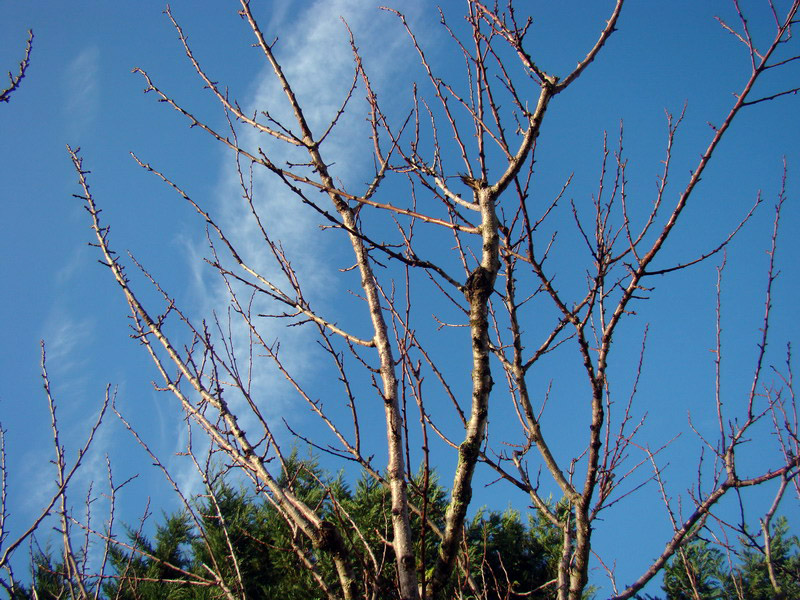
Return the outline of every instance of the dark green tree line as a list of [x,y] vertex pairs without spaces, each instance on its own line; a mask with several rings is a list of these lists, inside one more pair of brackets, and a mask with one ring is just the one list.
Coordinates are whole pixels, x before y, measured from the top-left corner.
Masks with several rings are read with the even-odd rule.
[[[197,498],[192,511],[184,510],[164,515],[150,538],[129,526],[125,539],[110,547],[110,564],[112,572],[103,588],[103,598],[119,600],[208,600],[228,597],[285,600],[323,600],[325,586],[336,586],[335,567],[326,553],[317,552],[298,532],[292,531],[273,505],[218,476],[205,494]],[[479,510],[467,524],[464,535],[466,570],[483,593],[480,600],[553,599],[560,553],[559,531],[532,512],[525,521],[517,510]],[[316,508],[323,519],[352,533],[345,541],[356,562],[364,563],[361,573],[377,573],[372,581],[361,582],[363,589],[377,590],[372,598],[398,599],[395,558],[391,550],[390,492],[365,473],[350,487],[341,476],[325,472],[314,458],[301,459],[294,451],[279,482]],[[663,597],[642,596],[642,600],[772,600],[776,596],[769,577],[764,549],[755,536],[743,535],[728,554],[699,536],[671,559],[663,574]],[[413,480],[412,493],[417,506],[425,506],[425,518],[415,513],[412,523],[418,555],[426,557],[426,574],[420,568],[420,581],[429,576],[435,562],[436,543],[444,519],[447,491],[433,474],[426,484],[421,476]],[[779,517],[771,531],[771,557],[785,598],[800,598],[800,538],[790,534],[787,518]],[[49,552],[41,549],[34,557],[32,589],[18,588],[14,600],[53,599],[64,598],[68,589],[64,565],[54,562]],[[313,571],[298,565],[298,548],[322,580],[315,580]],[[455,597],[460,586],[454,581],[451,587]],[[209,577],[209,573],[221,574],[221,581]],[[590,587],[584,598],[595,597]]]
[[768,562],[764,544],[746,530],[727,552],[717,545],[698,537],[676,554],[665,568],[662,589],[665,595],[661,597],[645,596],[647,600],[768,600],[800,598],[800,540],[797,535],[789,535],[789,524],[786,517],[778,517],[770,532],[771,559],[779,594],[770,579]]
[[[196,600],[227,597],[302,600],[324,599],[323,586],[336,586],[335,568],[327,554],[316,551],[307,541],[289,528],[274,506],[219,477],[208,492],[197,499],[191,513],[187,509],[163,516],[151,538],[128,526],[125,539],[110,547],[111,574],[103,588],[104,598],[124,600],[187,599]],[[558,570],[558,533],[553,526],[530,515],[526,523],[518,512],[510,509],[503,512],[481,510],[469,521],[464,535],[466,568],[488,600],[523,598],[542,600],[552,597]],[[345,541],[355,561],[364,563],[363,573],[377,573],[372,581],[361,582],[364,589],[378,590],[376,598],[398,598],[395,557],[391,550],[390,493],[366,473],[350,488],[341,477],[324,472],[314,459],[301,459],[293,453],[279,482],[315,508],[323,519],[352,533]],[[417,549],[425,560],[426,574],[420,568],[419,579],[429,577],[436,559],[436,543],[443,527],[447,493],[435,477],[430,477],[426,486],[421,477],[414,480],[413,493],[418,506],[425,506],[425,516],[416,513],[411,520]],[[67,588],[63,566],[53,562],[48,552],[40,552],[35,559],[32,590],[19,589],[17,598],[62,598]],[[323,581],[316,581],[311,570],[298,565],[298,548]],[[222,582],[208,579],[211,572],[222,574]],[[338,499],[336,504],[329,501],[332,495]],[[424,491],[427,501],[420,501]]]

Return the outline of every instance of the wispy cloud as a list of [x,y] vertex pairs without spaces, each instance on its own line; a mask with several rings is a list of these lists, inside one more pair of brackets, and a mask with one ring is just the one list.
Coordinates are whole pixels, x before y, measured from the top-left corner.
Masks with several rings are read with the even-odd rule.
[[[287,77],[304,107],[305,115],[313,131],[320,135],[326,129],[343,102],[354,75],[354,63],[347,32],[341,19],[346,21],[355,34],[357,43],[365,48],[378,48],[377,56],[369,55],[369,66],[377,86],[403,66],[397,64],[392,47],[408,41],[400,27],[386,29],[388,18],[378,10],[379,5],[358,0],[336,0],[332,2],[316,2],[305,11],[280,27],[281,37],[275,49]],[[261,169],[254,172],[254,195],[259,212],[272,238],[280,243],[299,275],[307,298],[323,300],[331,277],[324,239],[318,235],[319,216],[303,203],[272,174]],[[332,172],[346,184],[368,180],[372,174],[373,165],[363,90],[357,90],[349,108],[327,140],[323,149],[325,160],[334,165]],[[231,155],[227,152],[223,159],[223,171],[218,196],[218,207],[225,230],[236,242],[254,267],[267,278],[283,284],[283,277],[266,249],[256,223],[241,199],[242,193]],[[246,103],[246,112],[267,111],[274,118],[290,128],[294,122],[294,116],[271,69],[267,66],[260,75],[253,96]],[[247,148],[260,148],[278,164],[296,158],[289,154],[295,149],[252,129],[246,129],[240,135],[240,143]],[[282,342],[282,355],[289,364],[306,364],[308,339],[293,334],[296,343]],[[225,290],[218,285],[214,296],[217,307],[228,305]],[[274,338],[282,325],[275,323]],[[298,155],[298,162],[308,159]]]
[[[407,67],[398,61],[393,49],[408,42],[404,29],[392,26],[391,18],[378,9],[379,4],[360,0],[315,1],[302,14],[287,13],[281,18],[273,14],[271,26],[281,34],[274,50],[290,83],[302,103],[308,123],[318,135],[325,131],[341,106],[354,77],[354,61],[343,18],[354,33],[358,47],[371,49],[366,64],[376,88]],[[253,193],[259,214],[272,239],[279,243],[299,276],[306,297],[321,307],[333,274],[325,260],[330,250],[318,234],[319,216],[301,202],[276,177],[262,169],[253,173]],[[282,286],[287,282],[267,248],[258,227],[243,199],[234,156],[225,151],[222,159],[221,174],[213,212],[228,236],[248,263],[266,278]],[[363,90],[357,90],[347,111],[325,143],[324,158],[345,185],[369,180],[374,170],[366,116],[367,108]],[[298,415],[295,394],[282,376],[262,361],[251,373],[253,394],[263,414],[275,425],[286,414]],[[268,342],[280,339],[280,358],[289,371],[309,373],[315,346],[310,329],[294,328],[289,336],[281,320],[260,320],[260,332]],[[291,129],[295,119],[272,69],[267,64],[254,83],[252,97],[239,101],[247,114],[266,112]],[[206,315],[213,310],[227,325],[228,291],[219,279],[194,270],[196,295],[207,300],[200,310]],[[239,144],[250,149],[259,148],[277,163],[308,161],[297,150],[254,130],[248,129],[239,132]],[[242,360],[246,356],[250,341],[246,326],[233,319],[229,335]],[[186,485],[192,479],[194,466],[185,460],[174,475]],[[255,420],[245,416],[239,419],[245,430],[258,437]],[[187,253],[192,260],[208,251],[197,243],[194,250]],[[270,312],[269,302],[261,300],[253,313]],[[415,13],[422,7],[420,1],[404,5],[406,12]],[[246,415],[246,407],[229,398],[229,403]],[[185,449],[186,435],[177,442]]]
[[[92,320],[71,318],[62,307],[54,307],[40,332],[45,343],[46,363],[51,394],[55,407],[60,445],[65,451],[66,469],[71,469],[78,457],[98,416],[104,393],[91,379],[85,350],[91,343],[94,328]],[[35,424],[37,430],[29,432],[30,440],[35,441],[19,453],[14,469],[17,473],[17,484],[25,501],[17,516],[16,526],[32,522],[56,491],[56,467],[53,461],[55,449],[46,397],[42,391],[42,398],[36,398],[36,413],[44,417]],[[96,484],[101,484],[108,477],[104,458],[114,445],[115,439],[108,427],[109,418],[107,414],[104,426],[99,428],[94,436],[91,451],[80,458],[81,466],[71,481],[69,498],[71,507],[82,504],[89,489]],[[39,531],[46,531],[48,526],[42,526]]]
[[64,108],[68,132],[72,136],[77,136],[89,126],[96,115],[99,103],[99,76],[100,54],[98,47],[94,46],[88,46],[72,59],[67,66],[63,76],[63,83],[65,103]]
[[54,281],[60,286],[64,286],[69,285],[77,273],[84,268],[87,263],[88,246],[81,246],[74,249],[62,259],[62,264],[57,270],[54,276]]
[[54,305],[45,321],[41,331],[41,338],[45,343],[48,369],[51,375],[59,378],[61,389],[64,394],[64,387],[81,389],[85,383],[88,359],[85,353],[77,351],[90,345],[94,329],[94,321],[88,317],[77,317],[69,314],[65,307]]

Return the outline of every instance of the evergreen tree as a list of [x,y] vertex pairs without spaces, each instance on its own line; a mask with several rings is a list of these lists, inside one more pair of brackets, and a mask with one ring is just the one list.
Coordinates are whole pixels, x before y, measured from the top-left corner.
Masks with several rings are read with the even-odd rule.
[[[252,495],[219,476],[206,494],[197,499],[191,515],[187,510],[164,516],[152,539],[128,527],[126,543],[111,546],[109,559],[112,575],[103,586],[103,597],[112,600],[209,600],[227,597],[273,600],[322,600],[327,597],[320,584],[336,591],[338,583],[333,561],[290,527],[268,498]],[[458,598],[467,574],[478,587],[481,600],[547,600],[554,597],[560,553],[561,531],[534,511],[524,520],[519,512],[508,508],[505,512],[480,510],[465,527],[465,549],[446,593]],[[295,450],[288,459],[278,483],[317,512],[318,517],[343,531],[364,596],[393,600],[399,599],[395,554],[391,551],[392,533],[390,492],[372,476],[364,472],[351,489],[341,476],[325,472],[312,455],[302,459]],[[732,570],[726,555],[706,541],[697,538],[671,559],[664,571],[663,589],[666,600],[770,600],[776,597],[763,551],[750,537],[741,539],[740,561]],[[410,515],[421,583],[431,576],[437,556],[438,533],[444,527],[447,492],[433,472],[426,478],[422,471],[410,480],[409,495],[416,510]],[[783,598],[800,598],[800,539],[790,535],[786,518],[779,518],[773,526],[771,548],[773,563]],[[45,550],[34,555],[31,590],[19,585],[13,591],[12,600],[69,598],[69,586],[63,566]],[[592,597],[592,587],[583,596]]]
[[110,563],[117,577],[106,584],[104,590],[107,597],[123,600],[155,600],[159,598],[175,599],[192,597],[187,588],[185,571],[190,568],[189,547],[193,537],[190,517],[183,512],[165,516],[165,522],[157,527],[153,542],[139,532],[127,527],[128,542],[125,546],[111,545],[110,550]]
[[[224,596],[219,586],[197,585],[201,579],[208,581],[210,572],[216,572],[234,596],[282,600],[321,600],[325,596],[308,565],[312,566],[323,583],[336,590],[337,581],[332,560],[312,547],[305,537],[296,535],[270,502],[236,489],[220,477],[210,493],[197,503],[198,524],[185,511],[168,516],[157,528],[153,541],[129,529],[129,547],[114,547],[110,563],[117,576],[103,588],[107,597],[128,600],[152,600],[159,598],[205,600]],[[386,488],[365,472],[350,490],[340,474],[334,477],[322,470],[313,456],[301,459],[296,451],[292,453],[278,482],[307,504],[315,507],[319,516],[347,531],[346,539],[364,590],[383,600],[398,599],[395,558],[391,548],[390,496]],[[543,600],[551,595],[558,557],[558,534],[551,525],[532,516],[525,525],[518,511],[503,512],[480,511],[465,530],[469,573],[490,599],[524,597]],[[433,472],[426,480],[421,472],[411,480],[409,493],[420,514],[411,514],[412,527],[423,564],[418,565],[421,580],[431,574],[436,558],[437,532],[443,528],[447,493]],[[455,574],[451,585],[454,593],[458,577],[463,575]]]
[[720,550],[710,545],[704,540],[694,540],[683,548],[671,559],[664,572],[663,590],[667,593],[666,600],[722,600],[726,599],[722,582],[724,578],[723,567],[726,559]]
[[552,598],[557,577],[558,551],[560,539],[555,528],[536,515],[529,516],[528,525],[523,523],[519,512],[509,509],[502,513],[481,511],[475,516],[469,528],[468,543],[472,560],[475,566],[474,576],[480,579],[486,590],[488,599],[527,598],[534,600],[544,600]]
[[[773,600],[779,597],[770,580],[764,549],[760,547],[754,547],[753,543],[742,538],[741,542],[745,549],[742,553],[741,566],[732,571],[726,580],[726,595],[730,598],[744,598],[748,600]],[[800,540],[797,535],[788,536],[789,525],[786,517],[778,517],[771,533],[771,554],[776,580],[784,599],[800,599]]]

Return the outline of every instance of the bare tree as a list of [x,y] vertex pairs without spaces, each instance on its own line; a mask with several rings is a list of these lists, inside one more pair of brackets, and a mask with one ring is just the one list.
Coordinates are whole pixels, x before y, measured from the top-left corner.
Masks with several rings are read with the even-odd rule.
[[[587,591],[594,530],[602,526],[599,515],[649,481],[660,489],[673,530],[661,553],[633,584],[618,590],[612,567],[608,569],[615,599],[633,598],[702,527],[714,521],[721,498],[774,480],[782,484],[775,505],[797,481],[800,465],[796,403],[791,393],[762,393],[769,377],[766,351],[782,190],[776,214],[761,339],[747,403],[736,410],[715,397],[719,428],[714,440],[697,431],[713,465],[698,465],[698,485],[682,497],[684,514],[671,502],[657,448],[642,437],[631,406],[642,367],[633,375],[634,391],[621,415],[616,413],[609,366],[620,351],[612,342],[637,305],[652,293],[652,281],[720,255],[753,212],[727,237],[693,260],[669,264],[663,250],[732,123],[748,108],[799,91],[790,85],[762,96],[757,83],[767,71],[776,77],[799,57],[792,36],[800,0],[781,10],[770,0],[765,5],[775,19],[770,39],[755,39],[737,2],[738,23],[719,22],[746,48],[750,58],[745,84],[738,90],[685,183],[672,183],[672,150],[683,116],[669,116],[663,171],[646,215],[636,216],[626,189],[625,160],[605,148],[602,172],[589,219],[573,204],[572,213],[587,261],[575,263],[588,284],[580,294],[559,289],[548,257],[560,251],[546,229],[566,191],[546,203],[532,202],[537,139],[551,103],[600,58],[617,26],[624,2],[617,0],[604,26],[570,73],[548,72],[531,53],[527,39],[532,23],[511,1],[505,7],[473,0],[467,2],[465,35],[439,15],[466,67],[461,82],[439,73],[401,11],[391,9],[419,57],[424,81],[411,90],[408,117],[398,121],[384,111],[352,34],[353,78],[346,97],[326,128],[315,130],[292,82],[281,67],[278,43],[268,41],[248,0],[241,0],[241,14],[283,93],[291,122],[279,119],[274,108],[250,114],[202,66],[173,15],[168,11],[191,65],[228,117],[229,131],[218,130],[179,103],[146,72],[136,68],[151,93],[235,154],[244,202],[279,275],[265,276],[209,210],[157,168],[135,159],[181,195],[207,224],[211,264],[228,290],[230,315],[245,327],[250,344],[243,352],[217,314],[200,321],[183,312],[163,285],[136,263],[162,299],[162,309],[147,303],[113,248],[81,156],[70,148],[99,251],[130,307],[134,336],[147,350],[161,378],[158,388],[172,395],[230,468],[242,471],[298,535],[335,563],[338,589],[317,580],[328,598],[372,597],[369,569],[370,546],[351,527],[326,520],[279,481],[269,462],[285,465],[286,459],[264,407],[269,398],[251,384],[259,356],[265,356],[331,432],[336,445],[319,445],[311,433],[297,432],[298,437],[359,465],[390,491],[392,538],[400,599],[481,596],[480,585],[469,577],[462,541],[476,468],[486,467],[527,496],[534,507],[561,531],[561,555],[553,597],[577,600]],[[253,169],[265,169],[346,242],[352,254],[351,266],[329,265],[345,290],[357,272],[348,326],[340,325],[332,307],[312,306],[301,274],[270,230],[270,215],[261,213],[252,182]],[[553,435],[540,422],[547,392],[531,388],[532,374],[545,355],[575,353],[589,390],[583,405],[589,426],[576,454],[566,460],[553,450]],[[427,476],[431,463],[429,438],[437,436],[458,455],[446,517],[436,557],[419,556],[408,515],[427,510],[409,500],[412,462],[422,461]],[[312,329],[327,357],[351,422],[342,423],[308,390],[307,373],[292,371],[262,325],[268,319]],[[359,92],[365,95],[375,173],[361,187],[346,185],[328,156],[329,137]],[[745,475],[739,465],[745,441],[766,423],[781,446],[763,470]],[[376,404],[383,406],[387,465],[376,466],[374,449],[362,446],[362,416]],[[450,348],[437,347],[429,332],[440,327],[460,327],[472,354],[468,362],[453,364]],[[491,445],[487,439],[487,421],[505,402],[518,417],[520,432]],[[239,141],[241,128],[252,128],[285,147],[284,155]],[[436,320],[412,303],[412,292],[439,298]],[[430,250],[443,233],[453,241],[450,256]],[[446,423],[433,399],[449,398],[453,410]],[[297,545],[298,564],[314,571],[316,565]],[[653,473],[638,484],[632,475],[650,463]],[[554,505],[541,490],[559,491]],[[766,507],[766,526],[775,509]]]

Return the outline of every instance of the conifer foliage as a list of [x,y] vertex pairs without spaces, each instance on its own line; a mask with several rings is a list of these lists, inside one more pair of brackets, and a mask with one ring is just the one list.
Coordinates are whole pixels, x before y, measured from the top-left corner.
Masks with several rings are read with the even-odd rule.
[[[189,509],[164,516],[151,537],[129,526],[126,541],[111,547],[111,571],[102,590],[103,600],[210,600],[220,598],[256,598],[268,600],[325,600],[324,590],[336,586],[336,569],[325,552],[318,552],[288,527],[273,505],[218,476]],[[779,517],[771,532],[772,560],[783,596],[776,596],[768,571],[764,549],[755,536],[745,534],[725,551],[699,537],[681,549],[665,568],[662,586],[664,596],[639,596],[640,600],[766,600],[800,598],[800,539],[790,534],[787,518]],[[560,553],[559,530],[530,512],[526,522],[516,510],[494,511],[480,509],[469,522],[465,532],[464,566],[481,594],[476,600],[553,599]],[[325,519],[352,532],[346,547],[365,575],[374,571],[368,563],[378,563],[377,575],[360,583],[369,598],[398,599],[388,492],[365,472],[350,488],[340,474],[333,476],[320,468],[315,457],[301,458],[295,450],[290,456],[281,484],[318,509]],[[427,557],[426,568],[432,570],[437,537],[434,530],[443,526],[447,495],[434,473],[427,487],[426,519],[412,519],[416,550]],[[34,583],[31,589],[18,588],[14,600],[55,600],[69,593],[63,564],[56,564],[46,551],[35,556]],[[304,555],[322,577],[315,581],[311,570],[299,567],[296,556],[298,544]],[[421,478],[415,478],[414,499],[421,504]],[[458,580],[448,587],[453,598],[460,598]],[[336,506],[328,500],[331,493],[341,500]],[[595,598],[591,587],[584,594],[584,599]],[[209,578],[209,572],[222,575],[219,579]]]

